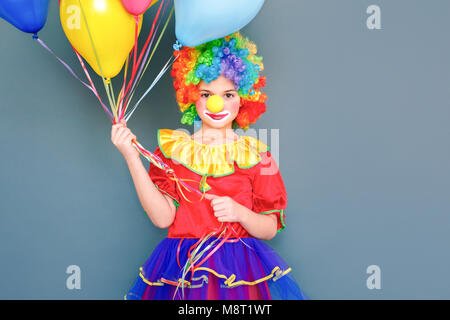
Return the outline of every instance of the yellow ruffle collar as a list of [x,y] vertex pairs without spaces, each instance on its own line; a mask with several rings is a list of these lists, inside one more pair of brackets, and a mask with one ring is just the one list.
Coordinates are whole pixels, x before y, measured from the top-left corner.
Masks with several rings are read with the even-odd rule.
[[215,145],[203,144],[196,141],[187,133],[181,130],[163,129],[158,129],[158,142],[160,149],[166,158],[174,159],[189,169],[203,176],[209,176],[218,177],[228,175],[234,173],[234,161],[241,168],[249,168],[255,165],[261,161],[261,157],[259,153],[269,150],[268,146],[252,136],[242,136],[237,140],[231,143]]

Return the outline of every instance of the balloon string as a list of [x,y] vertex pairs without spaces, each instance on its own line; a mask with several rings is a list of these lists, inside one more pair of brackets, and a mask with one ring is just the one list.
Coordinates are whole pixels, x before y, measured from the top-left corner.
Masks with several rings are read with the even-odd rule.
[[108,84],[110,84],[110,78],[105,79],[101,66],[92,36],[87,20],[83,7],[80,0],[78,0],[78,1],[83,17],[88,33],[89,37],[95,57],[96,57],[97,64],[99,68],[101,75],[102,80],[107,94],[110,105],[111,110],[114,111],[114,106],[110,91],[108,88]]
[[132,70],[134,71],[136,67],[137,50],[138,46],[138,39],[139,21],[139,16],[135,16],[135,42],[134,49],[133,64],[133,68]]
[[[165,0],[161,0],[161,2],[157,12],[154,19],[150,33],[144,46],[137,62],[138,66],[141,62],[143,53],[146,49],[147,47],[154,30],[155,25],[161,11],[162,6]],[[127,95],[131,85],[135,77],[136,72],[138,67],[134,65],[132,71],[131,77],[125,91],[125,95]],[[129,97],[127,97],[125,101],[125,105],[127,106],[127,102]]]
[[[188,253],[188,258],[182,270],[181,282],[179,282],[175,291],[173,298],[174,298],[177,291],[181,284],[183,299],[184,297],[184,292],[185,278],[190,270],[191,272],[191,282],[193,277],[195,270],[215,253],[224,243],[228,241],[229,236],[227,233],[227,227],[229,226],[229,222],[227,222],[225,227],[222,231],[223,224],[225,223],[222,222],[220,227],[208,234],[204,233],[196,243],[189,248]],[[213,247],[216,242],[222,238],[221,242],[198,264],[196,264],[199,259],[209,250]],[[209,239],[220,231],[221,231],[220,235],[203,249],[200,251],[201,248]],[[222,237],[225,232],[225,236],[223,239]],[[194,250],[191,255],[192,248]]]
[[[140,65],[139,68],[137,75],[133,81],[133,84],[127,98],[128,99],[126,105],[125,110],[127,109],[134,94],[137,87],[136,84],[140,81],[143,76],[144,61],[145,62],[147,62],[153,43],[157,32],[161,23],[161,21],[159,20],[156,28],[152,35],[150,43],[147,48],[145,54],[143,61]],[[166,5],[163,10],[163,15],[164,13],[167,5]]]
[[122,109],[122,104],[124,92],[127,75],[128,68],[128,64],[130,56],[127,56],[127,58],[125,64],[124,78],[122,87],[120,93],[119,92],[118,103],[117,108],[119,108],[119,119],[122,119],[123,110]]
[[[135,20],[135,37],[134,50],[131,51],[130,56],[130,58],[133,54],[133,67],[132,69],[133,71],[136,64],[136,60],[138,43],[138,36],[139,20],[139,16],[134,16]],[[120,99],[119,121],[122,119],[123,111],[122,113],[123,99],[126,94],[123,94]],[[122,89],[123,91],[126,83],[126,70],[125,71],[125,75]],[[128,56],[125,65],[126,69],[128,68]]]
[[54,56],[72,75],[86,87],[91,91],[92,91],[99,101],[103,108],[107,113],[110,118],[114,118],[113,117],[112,113],[108,110],[102,101],[88,73],[84,64],[75,49],[73,50],[75,51],[83,69],[90,83],[90,85],[81,80],[76,74],[71,67],[54,53],[46,44],[44,44],[46,43],[39,38],[38,37],[36,33],[33,38],[44,48]]
[[[112,101],[111,102],[111,108],[116,119],[118,119],[118,112],[117,107],[114,100]],[[109,78],[109,80],[106,85],[109,93],[109,95],[113,97],[112,93],[113,93],[112,89],[112,85]]]
[[92,90],[92,87],[80,79],[70,67],[70,66],[55,54],[41,39],[37,37],[37,34],[36,37],[34,39],[43,47],[55,57],[71,74],[85,86],[89,89]]
[[115,119],[113,115],[104,104],[101,99],[90,76],[88,71],[81,57],[75,49],[76,48],[73,48],[74,52],[75,52],[80,63],[84,71],[86,76],[91,84],[94,93],[97,97],[101,104],[103,108],[107,113],[110,117],[111,120]]
[[[127,109],[129,105],[137,87],[137,86],[140,82],[146,70],[157,47],[158,47],[159,41],[153,49],[152,54],[149,61],[148,58],[154,40],[157,32],[162,21],[158,20],[158,24],[156,28],[155,32],[153,32],[152,38],[149,45],[146,50],[145,56],[143,62],[140,66],[139,72],[138,73],[137,78],[134,79],[134,82],[130,93],[129,94],[129,98],[126,104]],[[172,13],[170,13],[168,18],[163,29],[159,38],[159,40],[164,33],[166,29],[168,22],[171,18],[172,17]],[[162,14],[163,16],[167,8],[169,2],[166,2]],[[146,61],[146,65],[144,71],[143,69],[144,65],[144,61]]]
[[[196,256],[198,251],[200,248],[211,234],[207,235],[205,231],[203,234],[196,243],[189,248],[188,253],[188,258],[185,264],[182,269],[181,282],[179,282],[173,296],[173,300],[174,298],[179,288],[179,287],[181,283],[182,295],[183,300],[184,298],[184,290],[185,278]],[[191,250],[195,247],[194,251],[191,256]]]
[[[138,64],[138,65],[140,64],[143,57],[143,55],[146,49],[149,44],[150,37],[153,33],[155,29],[156,22],[158,19],[160,15],[162,7],[165,2],[165,0],[161,0],[161,2],[157,12],[154,19],[150,33],[144,46],[139,57]],[[136,69],[133,71],[137,71],[137,66]]]
[[[183,182],[184,179],[178,178],[173,169],[166,164],[156,155],[142,147],[140,143],[137,140],[133,139],[132,142],[135,149],[151,163],[155,165],[162,170],[164,170],[169,176],[169,178],[175,181],[177,185],[178,191],[179,189],[181,195],[186,201],[191,202],[184,194],[182,187],[184,187],[187,191],[192,192],[196,192],[203,197],[200,199],[202,200],[204,195],[204,191],[203,194]],[[117,123],[114,118],[113,123],[115,124]]]
[[[142,50],[139,56],[138,63],[133,71],[136,72],[137,70],[137,66],[140,65],[143,57],[144,53],[149,45],[150,38],[152,37],[155,31],[156,22],[158,21],[161,11],[165,2],[165,0],[161,0],[160,5],[153,21],[151,30]],[[164,11],[166,7],[167,6],[164,6]],[[134,81],[134,76],[133,79]]]
[[[136,88],[138,86],[143,77],[143,75],[146,71],[153,57],[155,52],[158,47],[161,40],[174,13],[174,6],[172,6],[172,8],[164,25],[159,36],[155,45],[147,62],[143,70],[141,75],[138,80],[136,84]],[[164,10],[164,12],[166,8],[165,6]],[[159,24],[158,27],[159,29]]]
[[[181,182],[186,181],[190,181],[195,182],[199,184],[201,183],[201,181],[190,179],[181,178],[179,179]],[[200,202],[203,198],[205,194],[205,192],[204,190],[201,194],[201,199],[199,200]],[[194,190],[195,189],[189,188],[190,190]],[[175,179],[170,178],[173,180]],[[186,185],[186,186],[190,187],[187,185]]]
[[178,55],[175,59],[174,56],[171,56],[157,76],[155,78],[149,87],[146,91],[137,102],[129,111],[125,116],[126,121],[128,121],[128,120],[139,105],[141,102],[153,88],[160,79],[167,71],[172,65],[178,57]]
[[[179,260],[181,241],[179,242],[177,252],[177,262],[181,269],[181,281],[178,282],[173,298],[173,300],[181,284],[182,293],[182,297],[184,300],[184,287],[186,283],[185,279],[189,271],[191,271],[191,283],[196,270],[210,258],[218,250],[222,247],[224,243],[236,242],[240,241],[250,249],[255,250],[245,243],[237,233],[230,222],[226,222],[223,230],[224,222],[221,222],[220,227],[209,234],[204,233],[195,244],[190,247],[187,254],[187,259],[185,265],[181,268]],[[200,251],[201,247],[218,232],[221,232],[220,235],[204,248]],[[213,248],[201,261],[197,263],[205,253],[211,249]],[[236,239],[230,239],[232,231],[236,237]],[[221,241],[214,247],[215,243],[221,239]],[[241,225],[238,226],[242,229]]]
[[[174,61],[169,60],[158,75],[150,86],[144,94],[139,100],[133,107],[128,115],[126,115],[127,119],[128,119],[143,99],[152,89],[164,74],[172,65],[179,55],[177,55]],[[160,35],[148,61],[141,75],[136,83],[134,87],[137,87],[139,84],[154,54],[157,48],[171,18],[175,9],[172,6],[172,9]],[[127,103],[126,110],[135,92],[135,88],[134,88],[130,96],[130,100]]]
[[210,252],[209,252],[207,256],[202,259],[199,263],[192,267],[193,272],[194,271],[198,268],[207,260],[223,245],[225,241],[227,241],[230,235],[228,234],[230,233],[226,233],[225,237],[224,237],[218,245]]
[[125,68],[123,82],[121,92],[121,96],[118,103],[120,109],[119,115],[119,119],[122,119],[124,113],[123,106],[123,101],[125,94],[125,86],[127,81],[128,69],[128,65],[132,54],[130,53],[127,57],[125,64]]
[[107,83],[109,87],[112,100],[113,106],[115,107],[116,111],[117,114],[117,106],[116,102],[115,97],[113,86],[111,81],[112,80],[108,78],[107,81]]

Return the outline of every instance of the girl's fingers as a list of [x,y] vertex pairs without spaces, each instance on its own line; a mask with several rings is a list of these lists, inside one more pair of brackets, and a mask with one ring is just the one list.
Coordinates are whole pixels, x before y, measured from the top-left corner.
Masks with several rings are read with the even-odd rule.
[[114,137],[116,133],[118,128],[120,128],[116,125],[113,125],[111,129],[111,137]]
[[132,147],[133,143],[132,140],[136,138],[135,137],[131,132],[126,136],[124,138],[124,143],[129,143]]
[[116,129],[120,127],[125,127],[127,126],[122,123],[117,123],[112,125],[112,129]]
[[115,143],[118,143],[120,139],[121,132],[123,132],[123,128],[119,127],[118,127],[115,132],[112,138]]
[[220,198],[220,196],[214,194],[206,193],[205,194],[205,198],[209,200],[211,200]]
[[122,132],[119,138],[119,143],[123,144],[127,142],[127,141],[131,141],[131,134],[132,136],[131,132],[127,131],[123,131],[125,132]]
[[116,145],[120,150],[124,147],[128,148],[129,147],[133,147],[133,142],[131,141],[137,137],[132,133],[130,129],[126,127],[126,121],[121,119],[120,123],[113,125],[111,131],[111,139],[114,145]]
[[227,206],[223,203],[221,203],[219,204],[211,206],[213,207],[214,211],[224,210],[226,207]]
[[111,131],[111,136],[114,137],[116,136],[118,131],[119,131],[120,128],[123,128],[123,125],[121,124],[115,124],[117,125],[113,125]]
[[218,218],[218,221],[221,222],[235,222],[238,220],[230,218],[225,216],[222,217]]
[[131,144],[133,139],[134,139],[134,135],[130,132],[125,138],[125,140],[129,141]]
[[225,202],[225,198],[223,197],[219,197],[221,198],[216,198],[212,200],[211,200],[210,204],[211,202],[211,205],[215,205],[220,204]]
[[218,217],[224,216],[228,213],[224,210],[217,210],[219,211],[215,211],[214,214],[217,218]]
[[119,141],[123,141],[124,137],[129,134],[131,133],[130,129],[123,127],[118,129],[117,136]]

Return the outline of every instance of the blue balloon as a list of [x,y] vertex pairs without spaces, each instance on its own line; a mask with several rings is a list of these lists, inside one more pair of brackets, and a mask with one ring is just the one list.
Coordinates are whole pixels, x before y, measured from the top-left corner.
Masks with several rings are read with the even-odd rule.
[[175,10],[176,37],[181,44],[186,46],[193,47],[212,40],[224,37],[239,30],[249,23],[256,15],[262,7],[264,0],[174,0]]
[[32,33],[36,33],[42,29],[46,22],[49,4],[49,0],[0,0],[0,17],[4,19],[23,32]]

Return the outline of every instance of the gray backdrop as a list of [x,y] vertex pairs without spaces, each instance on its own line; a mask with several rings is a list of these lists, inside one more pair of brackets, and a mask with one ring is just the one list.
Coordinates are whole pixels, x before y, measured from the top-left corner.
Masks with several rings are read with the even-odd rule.
[[[450,298],[449,219],[450,154],[449,150],[450,52],[449,28],[450,2],[445,0],[421,1],[342,0],[300,1],[266,1],[262,11],[242,32],[257,43],[264,58],[267,78],[267,111],[253,128],[279,129],[281,143],[279,165],[288,193],[287,228],[268,243],[292,266],[294,275],[303,290],[313,299],[387,299]],[[64,67],[27,35],[20,32],[2,20],[0,26],[1,183],[0,188],[0,299],[122,299],[139,273],[138,269],[168,232],[154,227],[141,207],[125,162],[110,140],[111,123],[93,95],[69,74]],[[148,150],[155,150],[157,128],[182,128],[170,77],[167,73],[129,121],[129,126]],[[57,1],[51,2],[47,24],[39,36],[82,76],[82,71],[60,25]],[[139,91],[143,91],[169,56],[174,38],[173,19]],[[66,289],[66,267],[77,264],[81,269],[81,290]],[[366,8],[373,4],[381,7],[381,30],[368,30]],[[369,289],[366,284],[368,266],[377,265],[381,272],[381,289]],[[143,30],[146,34],[150,28],[148,18]]]

